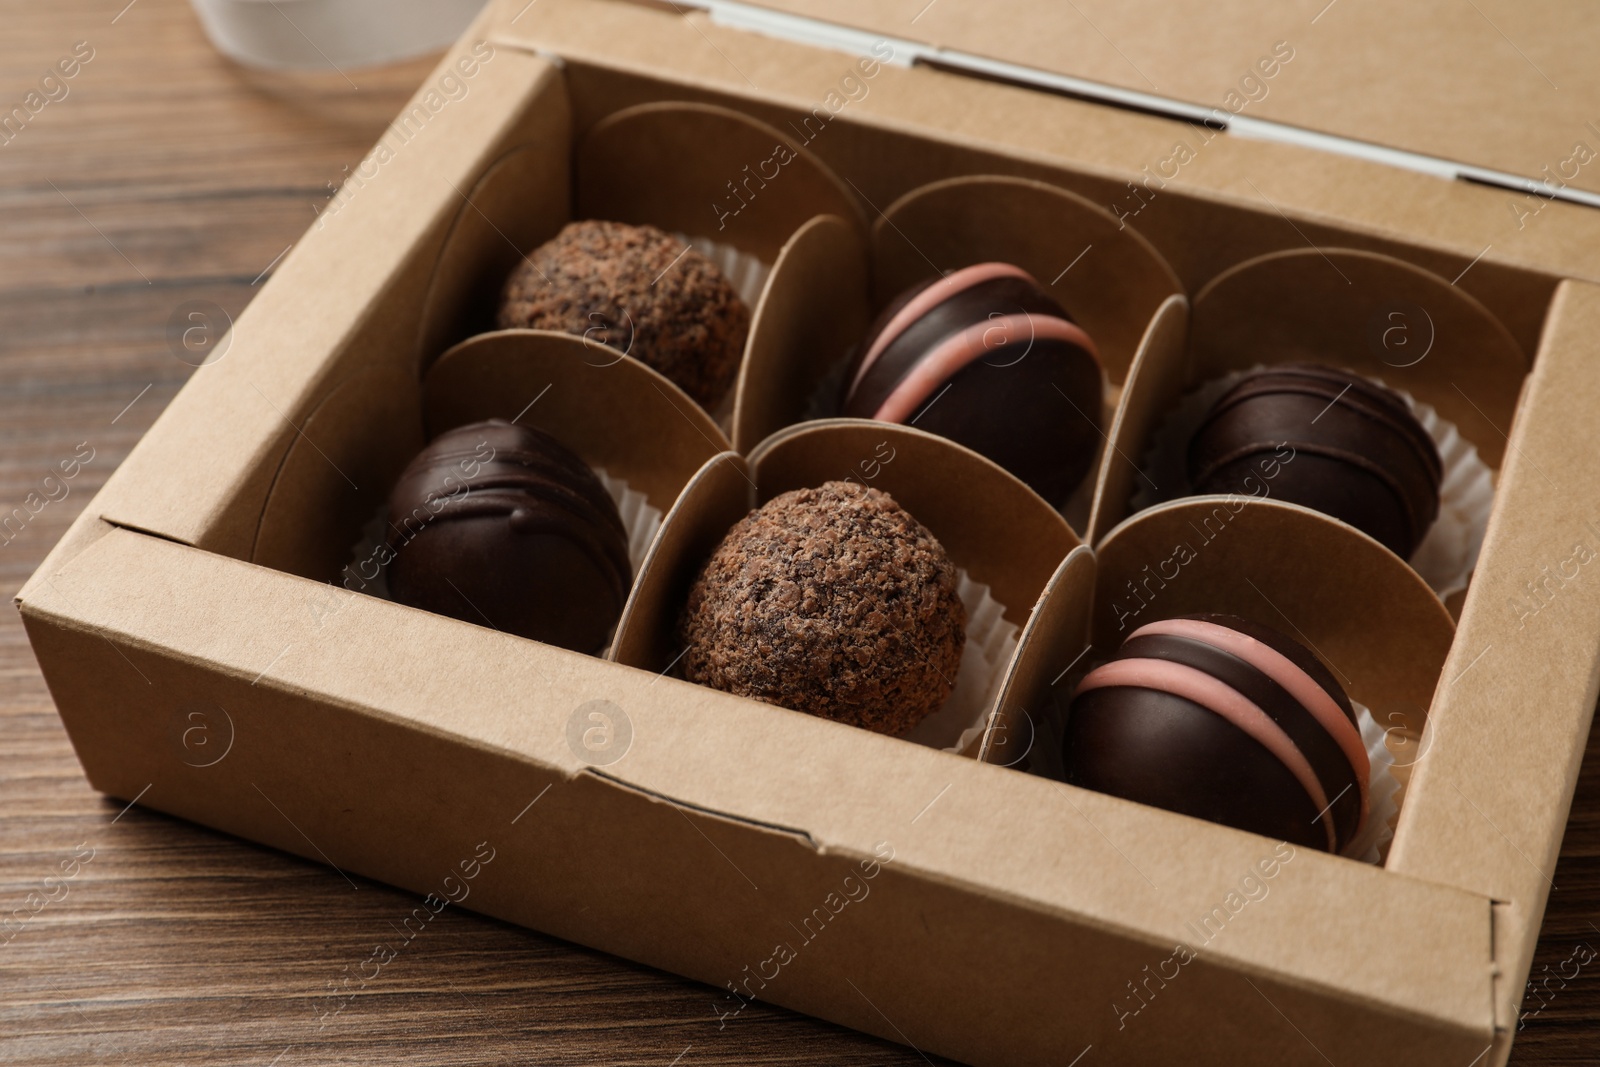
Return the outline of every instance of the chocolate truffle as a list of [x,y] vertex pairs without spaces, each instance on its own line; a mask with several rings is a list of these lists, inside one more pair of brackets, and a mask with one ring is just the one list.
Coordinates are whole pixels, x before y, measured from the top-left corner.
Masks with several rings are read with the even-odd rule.
[[1187,459],[1190,481],[1197,493],[1260,493],[1260,464],[1269,455],[1292,449],[1288,459],[1276,454],[1275,475],[1266,484],[1270,497],[1316,509],[1362,530],[1403,558],[1410,558],[1438,515],[1442,466],[1436,447],[1405,401],[1380,385],[1347,371],[1316,365],[1289,364],[1250,372],[1215,402],[1189,442]]
[[1077,687],[1068,718],[1064,752],[1068,781],[1102,792],[1329,852],[1343,851],[1367,818],[1369,763],[1350,702],[1330,672],[1309,649],[1269,628],[1226,615],[1198,615],[1152,623],[1133,632],[1110,661],[1090,672]]
[[625,530],[615,503],[591,468],[549,434],[497,420],[466,425],[441,434],[411,461],[392,491],[388,506],[389,588],[395,601],[573,650],[592,653],[602,650],[621,612],[632,578]]
[[1026,271],[1005,263],[981,263],[925,283],[903,293],[883,311],[859,347],[844,384],[843,415],[913,425],[973,449],[1013,473],[1053,505],[1062,505],[1091,469],[1100,447],[1104,376],[1093,341]]
[[736,375],[750,325],[750,312],[732,284],[709,258],[655,227],[591,220],[572,223],[523,259],[506,280],[497,317],[498,328],[529,328],[568,332],[616,348],[663,374],[709,411],[723,399]]
[[684,677],[700,684],[891,735],[904,733],[941,706],[953,688],[965,640],[965,610],[957,594],[956,569],[935,537],[886,493],[850,482],[837,481],[782,494],[745,517],[724,537],[695,581],[680,623]]

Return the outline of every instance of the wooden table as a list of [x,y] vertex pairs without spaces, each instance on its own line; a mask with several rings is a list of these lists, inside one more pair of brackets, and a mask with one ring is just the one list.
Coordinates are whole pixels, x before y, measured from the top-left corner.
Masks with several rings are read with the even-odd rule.
[[[18,931],[0,933],[0,1063],[298,1064],[305,1063],[931,1063],[913,1051],[759,1004],[719,1029],[713,989],[466,913],[446,912],[338,1016],[324,1017],[328,993],[415,904],[409,895],[175,820],[104,800],[87,787],[13,611],[0,615],[0,915],[22,906],[33,891],[54,898]],[[211,50],[184,0],[5,0],[0,10],[0,114],[21,101],[43,71],[84,41],[94,54],[60,99],[49,102],[0,152],[0,515],[21,504],[60,460],[93,449],[83,473],[16,532],[0,532],[0,584],[16,590],[182,384],[191,369],[170,351],[167,319],[183,301],[211,300],[235,316],[431,65],[426,61],[352,75],[273,76],[238,69]],[[1534,972],[1570,975],[1579,943],[1600,949],[1600,759],[1591,740]],[[1552,976],[1518,1040],[1514,1063],[1578,1064],[1600,1059],[1600,960],[1565,980]],[[45,882],[66,862],[78,872],[70,880]]]

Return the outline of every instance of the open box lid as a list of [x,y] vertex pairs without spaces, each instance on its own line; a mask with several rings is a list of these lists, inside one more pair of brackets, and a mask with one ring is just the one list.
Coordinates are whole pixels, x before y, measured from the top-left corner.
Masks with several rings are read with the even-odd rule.
[[1527,189],[1527,180],[1542,183],[1541,191],[1600,207],[1600,166],[1590,166],[1600,145],[1600,72],[1588,58],[1600,42],[1600,21],[1557,1],[1433,0],[1397,5],[1371,0],[1221,0],[1200,6],[1161,0],[1083,0],[1058,5],[1030,0],[689,0],[681,6],[707,9],[716,21],[826,41],[827,28],[805,29],[785,16],[831,25],[843,35],[863,31],[906,43],[917,61],[1013,80],[1175,117],[1225,122],[1234,134],[1309,144],[1440,174]]

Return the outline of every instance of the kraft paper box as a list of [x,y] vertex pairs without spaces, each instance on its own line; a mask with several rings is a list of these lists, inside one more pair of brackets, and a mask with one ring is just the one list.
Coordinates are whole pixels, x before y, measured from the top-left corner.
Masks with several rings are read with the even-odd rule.
[[[946,2],[914,24],[887,2],[807,5],[843,28],[827,35],[742,9],[748,30],[666,7],[591,0],[492,3],[236,323],[224,356],[200,369],[17,597],[31,641],[88,778],[98,790],[424,894],[470,863],[470,908],[707,982],[707,1023],[737,1027],[739,1006],[756,997],[975,1064],[1143,1063],[1502,1062],[1507,1055],[1596,695],[1600,585],[1583,562],[1599,551],[1600,217],[1592,209],[1231,132],[1073,96],[1073,76],[1115,87],[1133,77],[1094,52],[1069,16],[1013,0],[993,12]],[[1154,613],[1230,596],[1233,570],[1260,577],[1381,715],[1406,781],[1393,841],[1381,867],[1309,851],[1067,786],[1044,775],[1047,742],[1030,737],[1083,654],[1115,643],[1118,591],[1162,557],[1187,503],[1129,515],[1143,449],[1186,390],[1219,374],[1289,357],[1300,343],[1410,391],[1446,415],[1496,472],[1494,506],[1470,589],[1442,605],[1398,561],[1334,523],[1286,506],[1249,504],[1186,589],[1174,581]],[[672,677],[663,627],[686,574],[757,494],[827,466],[935,500],[944,446],[911,429],[876,442],[850,426],[806,425],[830,368],[887,298],[910,281],[987,256],[1018,261],[1085,310],[1107,361],[1106,443],[1090,485],[1057,515],[968,453],[933,519],[995,598],[1012,639],[980,739],[958,752],[887,738],[711,691]],[[555,430],[664,516],[610,660],[579,655],[393,604],[338,577],[401,466],[430,432],[495,414]],[[581,341],[524,331],[481,337],[498,278],[571,217],[650,221],[747,264],[755,320],[732,410],[703,414],[636,364],[620,370]],[[1242,0],[1208,13],[1229,34],[1263,43],[1236,75],[1206,33],[1171,37],[1230,98],[1197,74],[1171,94],[1238,118],[1257,116],[1443,157],[1453,114],[1425,123],[1372,109],[1365,82],[1322,81],[1323,113],[1260,86],[1366,47],[1366,13],[1336,12],[1293,34]],[[1471,142],[1480,168],[1532,174],[1588,136],[1563,99]],[[1440,47],[1395,75],[1428,101],[1453,96],[1452,30],[1435,27]],[[1371,324],[1398,309],[1432,342],[1417,363],[1372,343]],[[974,55],[1039,68],[1038,85],[980,72]],[[1467,100],[1504,119],[1509,94]],[[944,49],[903,65],[914,41]],[[988,544],[1010,522],[1026,536]]]

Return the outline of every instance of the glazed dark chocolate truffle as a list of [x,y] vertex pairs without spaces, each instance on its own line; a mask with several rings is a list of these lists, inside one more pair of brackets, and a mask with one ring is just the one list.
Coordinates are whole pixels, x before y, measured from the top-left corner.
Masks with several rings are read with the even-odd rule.
[[1346,371],[1317,365],[1291,364],[1250,372],[1216,401],[1189,442],[1187,458],[1190,482],[1199,493],[1242,493],[1259,480],[1258,464],[1287,446],[1294,451],[1288,463],[1279,454],[1270,486],[1271,497],[1318,510],[1360,529],[1405,559],[1412,555],[1438,515],[1442,466],[1435,444],[1403,399],[1378,384]]
[[850,482],[838,481],[782,494],[742,519],[716,548],[693,585],[679,628],[684,645],[683,672],[688,681],[891,735],[902,735],[943,704],[954,686],[965,640],[965,609],[957,594],[956,569],[935,537],[886,493]]
[[1026,271],[1005,263],[982,263],[907,290],[884,310],[859,348],[845,382],[842,413],[847,416],[914,425],[977,451],[1017,476],[1053,505],[1062,505],[1091,470],[1101,442],[1103,372],[1093,341]]
[[498,328],[529,328],[568,332],[616,348],[663,374],[709,411],[720,402],[735,379],[750,325],[750,312],[732,284],[711,260],[655,227],[590,220],[568,224],[555,238],[533,250],[508,276],[497,315]]
[[1102,792],[1329,852],[1341,852],[1361,830],[1367,816],[1370,766],[1350,702],[1332,674],[1310,650],[1270,628],[1225,615],[1198,615],[1152,623],[1133,632],[1110,661],[1090,672],[1077,687],[1068,716],[1064,749],[1068,781]]
[[577,456],[549,434],[497,420],[462,426],[440,435],[412,460],[391,492],[388,509],[390,594],[401,603],[573,650],[592,653],[602,650],[621,612],[632,578],[625,530],[615,503],[593,471]]

